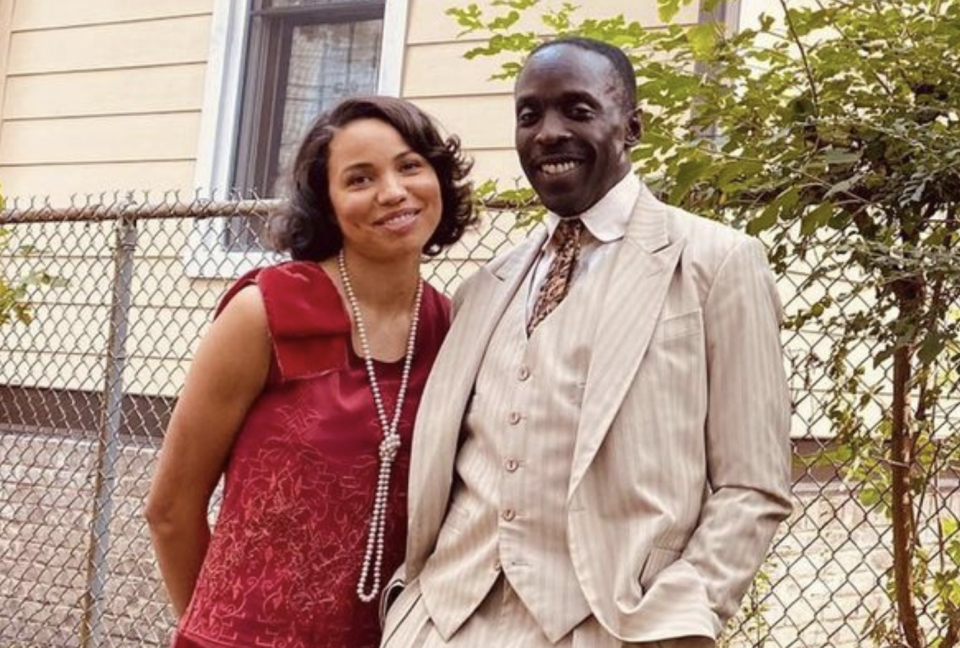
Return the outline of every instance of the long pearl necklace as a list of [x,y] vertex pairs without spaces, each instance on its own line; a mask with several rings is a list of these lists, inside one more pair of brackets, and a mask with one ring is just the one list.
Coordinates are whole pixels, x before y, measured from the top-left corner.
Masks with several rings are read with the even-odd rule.
[[[369,527],[369,532],[357,592],[359,599],[366,603],[373,601],[380,591],[386,520],[392,467],[401,443],[398,427],[411,372],[424,282],[418,279],[400,384],[392,419],[388,419],[376,374],[365,326],[359,305],[347,271],[344,252],[341,248],[338,258],[339,275],[355,322],[369,384],[383,435],[379,448],[379,472]],[[372,585],[368,586],[372,572]]]

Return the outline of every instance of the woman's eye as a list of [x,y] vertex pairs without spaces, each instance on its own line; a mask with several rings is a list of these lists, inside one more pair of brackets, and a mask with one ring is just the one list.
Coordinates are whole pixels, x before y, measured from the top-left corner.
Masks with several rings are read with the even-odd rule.
[[401,162],[400,169],[403,172],[415,172],[419,170],[423,167],[423,162],[419,160],[415,159],[412,159]]
[[352,188],[355,187],[362,186],[368,183],[370,179],[369,176],[363,175],[355,175],[347,178],[346,183],[347,186]]

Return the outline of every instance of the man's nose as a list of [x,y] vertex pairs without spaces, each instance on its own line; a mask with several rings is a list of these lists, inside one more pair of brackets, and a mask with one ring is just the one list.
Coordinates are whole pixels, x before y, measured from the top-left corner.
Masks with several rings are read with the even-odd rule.
[[538,143],[548,145],[568,139],[570,134],[565,121],[562,116],[552,111],[548,111],[543,117],[538,131],[536,137]]

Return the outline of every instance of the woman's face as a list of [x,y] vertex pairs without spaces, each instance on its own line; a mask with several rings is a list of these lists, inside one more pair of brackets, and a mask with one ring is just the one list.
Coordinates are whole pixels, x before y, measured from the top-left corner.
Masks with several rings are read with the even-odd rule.
[[368,257],[387,261],[407,255],[418,255],[439,224],[442,208],[440,185],[436,173],[428,161],[410,147],[395,128],[379,119],[367,118],[353,121],[336,132],[329,146],[328,178],[330,199],[347,250]]

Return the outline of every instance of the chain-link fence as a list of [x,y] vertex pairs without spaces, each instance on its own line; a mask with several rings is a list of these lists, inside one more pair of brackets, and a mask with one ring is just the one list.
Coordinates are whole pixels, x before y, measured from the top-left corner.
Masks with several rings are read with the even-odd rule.
[[[0,224],[0,295],[14,291],[30,304],[29,323],[10,321],[0,329],[0,648],[71,648],[163,646],[172,624],[142,516],[143,503],[162,436],[191,354],[229,280],[249,268],[276,260],[258,249],[237,247],[237,230],[269,213],[271,202],[181,201],[178,197],[117,196],[55,210],[36,203],[9,203]],[[795,409],[794,515],[782,531],[730,634],[729,645],[786,648],[871,645],[871,635],[880,646],[894,606],[886,581],[893,559],[885,492],[870,481],[856,478],[863,456],[837,448],[836,382],[845,374],[830,363],[836,332],[811,320],[784,333]],[[795,265],[780,274],[780,287],[788,316],[807,311],[827,293],[836,309],[870,310],[869,300],[844,290],[862,279],[832,253],[834,242],[810,250],[805,268]],[[509,213],[490,211],[480,229],[426,268],[427,279],[448,292],[482,263],[526,236]],[[960,508],[955,465],[924,491],[917,529],[931,556],[944,538],[946,513]],[[856,408],[868,429],[882,430],[889,391],[884,363],[873,369],[869,346],[847,355],[842,362],[859,375],[868,395]],[[941,451],[956,456],[958,410],[941,398],[931,436]],[[936,622],[937,608],[921,609],[924,624]]]

